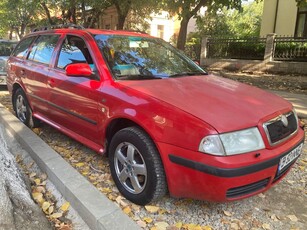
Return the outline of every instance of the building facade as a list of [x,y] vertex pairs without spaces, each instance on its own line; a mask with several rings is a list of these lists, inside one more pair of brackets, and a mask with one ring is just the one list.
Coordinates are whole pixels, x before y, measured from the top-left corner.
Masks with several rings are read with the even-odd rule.
[[[145,32],[149,33],[152,36],[158,37],[163,39],[169,42],[176,39],[179,32],[180,24],[179,20],[175,17],[170,16],[168,12],[162,11],[157,14],[152,14],[147,18],[143,20],[148,23],[149,27]],[[112,6],[103,11],[103,12],[100,16],[99,20],[98,27],[102,29],[110,29],[114,30],[118,29],[118,16],[117,11],[115,6]],[[129,30],[129,26],[125,25],[127,26]]]
[[264,3],[261,30],[260,35],[265,36],[270,33],[274,33],[278,35],[292,36],[297,37],[307,37],[307,6],[303,7],[297,7],[296,0],[264,0]]

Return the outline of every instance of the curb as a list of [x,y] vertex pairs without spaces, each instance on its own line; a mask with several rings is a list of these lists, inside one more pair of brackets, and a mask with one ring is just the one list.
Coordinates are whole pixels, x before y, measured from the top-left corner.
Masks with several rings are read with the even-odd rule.
[[121,209],[100,192],[57,153],[52,149],[26,126],[22,123],[13,115],[0,103],[0,122],[4,125],[5,129],[9,131],[20,144],[30,155],[42,171],[46,173],[49,179],[63,196],[71,205],[90,228],[94,230],[129,230],[142,229],[124,213],[123,213]]

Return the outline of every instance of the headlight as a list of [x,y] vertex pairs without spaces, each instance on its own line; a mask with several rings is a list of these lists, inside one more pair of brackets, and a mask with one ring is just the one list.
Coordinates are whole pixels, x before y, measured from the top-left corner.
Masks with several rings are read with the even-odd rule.
[[244,153],[254,151],[261,149],[265,147],[261,136],[258,129],[255,127],[249,129],[216,135],[206,136],[208,137],[203,138],[199,146],[199,151],[210,154],[223,156],[228,155],[232,155]]

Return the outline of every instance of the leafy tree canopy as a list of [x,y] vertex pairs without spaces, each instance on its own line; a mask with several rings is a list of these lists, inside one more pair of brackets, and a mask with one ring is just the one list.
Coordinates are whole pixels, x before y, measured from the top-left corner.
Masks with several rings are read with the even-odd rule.
[[169,11],[179,16],[179,18],[181,21],[179,33],[178,37],[177,46],[180,49],[184,49],[187,35],[187,28],[189,20],[193,17],[196,17],[201,7],[206,7],[210,10],[216,10],[223,7],[240,9],[242,0],[175,0],[177,1],[169,0],[164,0],[162,3],[163,8],[167,11]]

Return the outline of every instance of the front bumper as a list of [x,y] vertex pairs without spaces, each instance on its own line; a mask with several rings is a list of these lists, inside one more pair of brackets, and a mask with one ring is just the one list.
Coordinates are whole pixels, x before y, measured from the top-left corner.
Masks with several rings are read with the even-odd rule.
[[294,137],[273,149],[266,149],[239,155],[223,157],[214,156],[192,151],[163,143],[158,143],[159,148],[166,173],[169,190],[171,195],[175,197],[181,197],[215,201],[219,202],[235,200],[245,198],[262,192],[268,189],[286,175],[293,164],[295,163],[296,159],[294,160],[281,171],[278,173],[278,165],[281,158],[303,143],[304,139],[304,132],[300,128],[299,131]]

